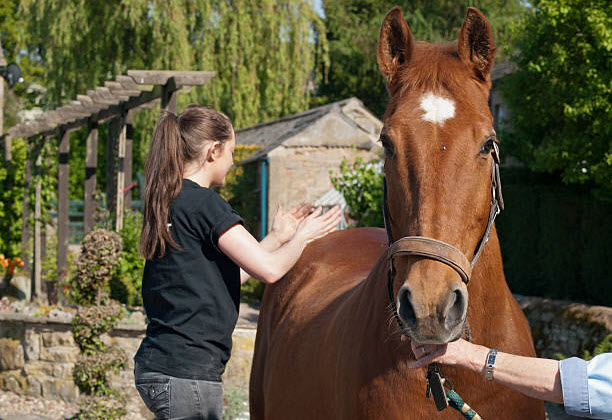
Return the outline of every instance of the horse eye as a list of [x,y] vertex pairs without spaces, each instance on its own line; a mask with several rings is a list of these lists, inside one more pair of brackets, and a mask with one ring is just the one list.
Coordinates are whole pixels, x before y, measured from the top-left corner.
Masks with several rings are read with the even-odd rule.
[[380,139],[380,140],[385,151],[385,155],[388,159],[394,155],[394,148],[392,143],[386,134],[381,134]]
[[497,138],[495,137],[490,137],[485,141],[481,147],[480,152],[480,154],[490,154],[494,147],[494,143],[498,142]]

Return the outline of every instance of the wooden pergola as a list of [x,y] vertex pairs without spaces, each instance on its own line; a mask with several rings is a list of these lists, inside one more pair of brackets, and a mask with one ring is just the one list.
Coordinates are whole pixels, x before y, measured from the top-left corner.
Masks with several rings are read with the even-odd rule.
[[[68,215],[69,201],[68,196],[70,132],[87,126],[84,198],[84,233],[93,229],[96,203],[93,196],[96,186],[98,135],[98,125],[105,122],[109,123],[106,153],[107,167],[106,199],[108,208],[114,216],[116,230],[122,229],[124,208],[131,206],[131,194],[127,193],[132,182],[132,122],[134,113],[140,109],[153,107],[161,101],[161,108],[176,113],[176,97],[181,88],[206,84],[214,76],[215,72],[199,71],[128,70],[127,75],[117,76],[114,81],[106,81],[103,86],[87,91],[86,95],[80,95],[68,104],[45,113],[35,120],[14,126],[1,135],[5,145],[5,164],[10,167],[12,159],[11,143],[13,138],[23,138],[27,140],[29,152],[26,166],[22,229],[22,250],[24,261],[31,234],[29,223],[30,213],[27,201],[32,175],[32,162],[34,166],[34,174],[39,175],[41,167],[41,150],[45,141],[59,140],[57,212],[57,266],[58,280],[64,280],[68,271],[67,257],[69,220]],[[41,227],[41,182],[37,175],[35,188],[33,257],[32,278],[32,297],[42,295],[42,263],[44,251]],[[49,300],[53,302],[56,298],[55,284],[49,284]]]

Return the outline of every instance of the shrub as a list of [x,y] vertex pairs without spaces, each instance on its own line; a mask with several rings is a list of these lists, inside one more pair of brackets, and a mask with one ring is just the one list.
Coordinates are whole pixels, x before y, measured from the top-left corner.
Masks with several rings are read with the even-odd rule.
[[[108,348],[101,339],[101,335],[112,330],[123,315],[120,305],[108,297],[109,282],[115,274],[122,248],[121,238],[117,233],[102,229],[96,229],[86,235],[83,240],[81,253],[76,263],[76,274],[71,284],[70,293],[75,302],[81,305],[73,321],[73,336],[81,351],[73,370],[73,380],[80,390],[89,397],[83,400],[79,406],[80,410],[74,417],[80,419],[97,419],[118,418],[125,414],[125,402],[117,396],[108,383],[108,373],[116,372],[125,367],[127,359],[125,353],[117,348]],[[103,396],[104,400],[96,399]]]
[[345,158],[341,163],[339,174],[335,175],[330,170],[330,177],[335,189],[342,193],[349,208],[349,217],[354,221],[353,226],[366,226],[383,227],[384,223],[382,211],[383,187],[383,172],[382,170],[383,162],[379,160],[372,160],[368,162],[364,162],[363,158],[358,157],[353,164],[348,164]]

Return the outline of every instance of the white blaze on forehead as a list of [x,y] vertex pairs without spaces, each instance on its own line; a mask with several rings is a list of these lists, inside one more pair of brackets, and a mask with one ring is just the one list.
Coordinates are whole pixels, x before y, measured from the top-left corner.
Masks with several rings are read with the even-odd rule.
[[442,125],[446,119],[454,117],[455,113],[455,106],[452,100],[439,96],[432,94],[434,93],[429,92],[422,97],[420,101],[420,107],[425,112],[421,119]]

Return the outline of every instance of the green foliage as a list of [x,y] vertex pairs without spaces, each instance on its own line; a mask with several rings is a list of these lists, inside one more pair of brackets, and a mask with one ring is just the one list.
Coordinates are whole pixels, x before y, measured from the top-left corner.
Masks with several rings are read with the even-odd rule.
[[238,127],[303,110],[307,107],[309,96],[308,84],[316,61],[324,64],[326,42],[324,24],[308,0],[238,0],[230,2],[219,0],[176,1],[149,0],[92,2],[43,0],[24,0],[19,3],[20,44],[29,52],[39,54],[51,104],[58,105],[118,74],[125,73],[127,69],[170,69],[215,71],[217,75],[210,83],[186,95],[190,101],[198,100],[226,111]]
[[[412,1],[384,0],[324,0],[325,20],[329,45],[330,68],[327,77],[319,86],[313,103],[318,105],[356,95],[375,115],[382,116],[388,100],[383,78],[378,70],[376,53],[380,27],[385,15],[393,6],[400,5],[415,39],[436,42],[456,39],[467,10],[465,2],[450,0],[429,1],[425,0]],[[492,26],[497,46],[503,46],[507,40],[509,23],[524,11],[520,0],[480,0],[469,3],[481,10],[487,17]]]
[[73,377],[80,391],[88,395],[108,395],[112,392],[108,385],[108,375],[113,372],[117,373],[127,365],[127,358],[124,352],[117,348],[112,348],[105,352],[92,354],[84,354],[80,355],[73,369]]
[[248,411],[248,397],[247,392],[239,388],[230,388],[224,392],[224,407],[223,420],[231,420],[241,418],[243,413]]
[[358,157],[353,164],[349,164],[345,159],[341,162],[340,169],[340,173],[336,175],[330,172],[331,181],[335,189],[342,193],[350,209],[349,216],[353,221],[355,226],[370,226],[383,227],[384,223],[382,211],[383,188],[382,183],[383,178],[382,163],[380,160],[373,160],[366,163],[363,159]]
[[510,148],[510,153],[524,162],[533,170],[540,172],[559,173],[565,183],[593,183],[602,190],[603,196],[612,197],[612,69],[610,65],[612,46],[612,15],[609,0],[543,0],[538,2],[532,13],[525,16],[514,28],[515,47],[520,53],[514,57],[519,69],[504,79],[502,92],[511,112],[511,133],[504,141]]
[[[76,302],[82,305],[75,316],[72,326],[74,339],[81,351],[73,370],[73,376],[75,383],[82,392],[90,396],[107,397],[114,394],[108,383],[108,375],[113,371],[117,373],[127,364],[127,357],[123,351],[114,347],[107,347],[101,339],[101,335],[112,330],[123,315],[123,311],[118,303],[109,299],[104,291],[108,289],[108,283],[115,273],[122,247],[121,238],[117,233],[98,228],[85,235],[82,244],[82,251],[76,263],[77,271],[75,278],[71,285],[71,295]],[[74,418],[112,418],[125,414],[125,402],[115,398],[111,404],[106,404],[103,399],[96,401],[88,398]]]
[[69,419],[90,420],[102,420],[119,419],[126,415],[127,411],[125,407],[126,403],[125,398],[116,392],[112,391],[109,395],[94,398],[88,397],[80,399],[78,406],[79,412]]
[[583,359],[590,360],[594,357],[600,354],[607,353],[612,353],[612,334],[608,334],[599,344],[596,345],[594,350],[592,354],[587,350],[584,351]]
[[[27,151],[27,147],[25,141],[18,139],[14,139],[12,143],[12,154],[13,158],[10,165],[0,165],[0,233],[0,252],[9,258],[21,255],[21,218],[23,211],[23,200],[25,180],[25,159]],[[4,142],[1,142],[0,158],[4,159]]]
[[[257,236],[256,229],[260,220],[258,181],[258,168],[256,163],[251,163],[246,165],[234,166],[229,172],[226,177],[225,185],[219,189],[219,193],[223,198],[227,200],[234,210],[244,219],[246,228],[253,234]],[[260,146],[254,145],[236,145],[234,155],[234,162],[239,162],[252,154],[259,149]]]
[[130,211],[126,211],[123,221],[123,227],[119,233],[120,234],[123,247],[115,273],[110,283],[110,294],[112,298],[131,306],[142,306],[142,298],[141,291],[145,260],[139,253],[139,244],[143,218],[141,212]]
[[102,290],[108,290],[108,284],[115,272],[115,267],[118,263],[122,248],[121,237],[115,232],[109,231],[102,229],[97,229],[88,233],[83,240],[81,253],[76,263],[76,275],[71,288],[71,295],[75,303],[83,305],[89,305],[100,304],[101,294]]
[[103,334],[112,331],[124,314],[121,307],[117,303],[110,301],[106,305],[79,307],[72,324],[73,328],[73,336],[82,353],[86,355],[93,355],[99,352],[103,352],[107,349],[100,337]]

